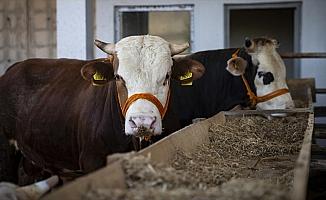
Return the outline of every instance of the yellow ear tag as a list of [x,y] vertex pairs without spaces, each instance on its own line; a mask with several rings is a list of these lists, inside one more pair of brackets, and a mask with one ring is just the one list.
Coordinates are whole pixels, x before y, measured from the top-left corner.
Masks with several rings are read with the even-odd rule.
[[93,79],[97,81],[100,80],[107,80],[104,78],[105,77],[100,74],[101,73],[96,72],[93,76]]
[[[191,71],[188,71],[187,73],[179,77],[180,82],[181,81],[183,81],[185,82],[180,84],[183,86],[185,86],[192,85],[192,81],[191,79],[193,75]],[[190,79],[190,81],[188,82],[185,80]]]

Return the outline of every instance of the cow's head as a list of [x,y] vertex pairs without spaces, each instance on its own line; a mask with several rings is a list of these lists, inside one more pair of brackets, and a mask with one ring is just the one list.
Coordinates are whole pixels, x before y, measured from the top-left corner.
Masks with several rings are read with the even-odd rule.
[[[115,76],[119,94],[120,102],[123,107],[122,111],[125,117],[125,133],[129,135],[141,136],[162,134],[162,120],[169,102],[170,80],[172,76],[172,64],[173,66],[172,56],[181,53],[189,47],[189,44],[187,43],[181,45],[171,44],[159,37],[155,36],[146,35],[144,36],[132,36],[124,38],[115,44],[107,43],[97,40],[95,42],[96,46],[111,56],[111,63],[106,64],[108,69],[104,70],[104,75],[99,75],[101,80],[110,80]],[[199,62],[192,65],[182,66],[174,66],[174,67],[186,68],[191,71],[194,68],[204,68]],[[88,74],[94,75],[94,71],[99,72],[93,68],[92,70],[82,70],[82,74],[83,72],[92,71]],[[198,70],[194,70],[194,79],[201,77],[197,73]],[[91,75],[90,77],[85,79],[91,79]],[[180,71],[187,71],[182,69]]]
[[[279,45],[278,41],[274,39],[262,37],[253,39],[246,38],[244,46],[248,54],[251,55],[252,62],[257,68],[257,73],[254,81],[256,88],[257,96],[263,96],[268,95],[276,91],[282,91],[282,89],[288,89],[286,82],[286,69],[283,61],[278,53],[276,49]],[[274,109],[284,109],[293,108],[294,104],[290,95],[291,94],[287,92],[283,94],[266,101],[257,104],[257,109],[269,110]],[[247,62],[244,62],[242,58],[238,57],[239,58],[233,58],[228,61],[229,70],[232,74],[237,75],[243,74],[245,70],[243,69],[247,66]],[[237,69],[234,68],[231,63],[237,63]]]

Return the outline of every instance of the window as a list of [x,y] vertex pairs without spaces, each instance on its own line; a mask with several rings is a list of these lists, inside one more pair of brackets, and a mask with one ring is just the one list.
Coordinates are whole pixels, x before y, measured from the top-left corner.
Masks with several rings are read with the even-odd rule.
[[[119,6],[115,8],[115,40],[118,41],[122,38],[132,35],[143,35],[147,34],[159,36],[172,43],[181,44],[185,42],[192,44],[193,32],[193,5],[179,5],[175,6]],[[189,53],[191,49],[190,47],[185,53]]]

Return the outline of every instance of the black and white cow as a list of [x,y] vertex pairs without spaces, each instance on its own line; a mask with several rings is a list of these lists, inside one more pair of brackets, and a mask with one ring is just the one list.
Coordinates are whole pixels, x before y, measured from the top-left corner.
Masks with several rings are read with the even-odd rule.
[[[258,109],[266,110],[294,108],[294,105],[286,83],[286,72],[284,63],[276,50],[278,45],[276,40],[267,38],[255,38],[254,40],[246,39],[244,47],[238,49],[234,48],[230,49],[212,50],[194,53],[185,57],[176,57],[174,62],[178,63],[185,60],[194,60],[199,62],[205,66],[205,73],[202,78],[195,82],[190,86],[182,86],[178,83],[173,84],[174,109],[176,110],[183,125],[191,124],[191,120],[197,118],[208,118],[221,111],[229,110],[237,105],[248,106],[254,106]],[[242,74],[247,81],[252,93],[256,96],[266,98],[263,102],[258,101],[252,105],[248,95],[248,91],[242,78]],[[270,94],[275,95],[270,99],[265,97]]]

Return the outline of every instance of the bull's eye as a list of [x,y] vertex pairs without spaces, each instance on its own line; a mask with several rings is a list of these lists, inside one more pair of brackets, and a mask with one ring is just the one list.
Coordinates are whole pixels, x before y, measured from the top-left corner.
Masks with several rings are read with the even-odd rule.
[[115,74],[114,77],[115,80],[119,80],[120,78],[121,77],[117,74]]
[[170,77],[169,73],[168,75],[167,73],[164,81],[163,83],[164,87],[168,81]]
[[125,82],[123,78],[118,74],[115,74],[114,76],[115,80],[120,81],[122,81],[125,85]]

